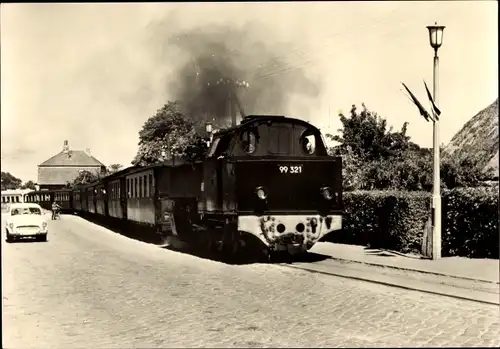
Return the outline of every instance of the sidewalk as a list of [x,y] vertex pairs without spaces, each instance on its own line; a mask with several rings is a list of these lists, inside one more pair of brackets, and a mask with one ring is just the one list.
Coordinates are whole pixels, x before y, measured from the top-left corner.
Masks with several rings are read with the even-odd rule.
[[473,259],[462,257],[446,257],[439,260],[435,260],[423,259],[415,255],[408,255],[377,249],[369,249],[363,246],[359,246],[319,242],[311,250],[311,252],[327,255],[335,259],[348,261],[365,264],[421,272],[429,274],[435,274],[458,278],[474,280],[495,283],[499,284],[500,275],[499,266],[499,260],[491,259]]

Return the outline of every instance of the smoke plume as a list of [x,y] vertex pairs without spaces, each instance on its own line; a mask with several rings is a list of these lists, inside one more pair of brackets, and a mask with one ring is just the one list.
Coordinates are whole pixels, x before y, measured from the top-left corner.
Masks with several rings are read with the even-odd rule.
[[180,101],[185,108],[186,114],[198,120],[212,119],[227,125],[230,118],[229,106],[231,98],[241,105],[246,114],[263,114],[292,115],[300,117],[301,111],[295,99],[311,98],[311,103],[316,103],[312,98],[317,97],[320,91],[320,78],[307,76],[303,60],[296,60],[297,43],[288,43],[272,38],[272,29],[266,28],[259,22],[240,26],[218,25],[209,25],[192,29],[179,30],[168,35],[162,41],[162,59],[174,67],[165,86],[170,98]]

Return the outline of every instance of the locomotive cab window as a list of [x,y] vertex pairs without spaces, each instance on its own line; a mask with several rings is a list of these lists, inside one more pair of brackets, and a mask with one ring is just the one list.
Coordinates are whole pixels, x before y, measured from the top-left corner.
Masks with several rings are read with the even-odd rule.
[[211,157],[217,157],[226,154],[230,148],[232,137],[230,134],[226,134],[222,136],[215,138],[211,146],[208,156]]
[[307,155],[314,155],[316,151],[316,136],[310,133],[305,133],[301,136],[300,141],[301,148],[300,146],[300,148],[303,153]]
[[252,130],[244,130],[240,135],[240,140],[239,144],[243,151],[247,154],[251,154],[255,153],[258,144],[257,139],[258,139],[256,131]]

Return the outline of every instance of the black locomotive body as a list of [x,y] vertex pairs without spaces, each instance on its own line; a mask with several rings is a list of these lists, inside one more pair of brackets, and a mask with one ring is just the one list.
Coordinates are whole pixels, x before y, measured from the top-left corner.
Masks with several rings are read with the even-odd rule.
[[302,251],[309,249],[326,234],[341,229],[342,205],[342,175],[341,158],[328,156],[319,130],[306,122],[296,119],[272,116],[247,117],[242,124],[237,127],[216,134],[202,169],[203,173],[198,211],[202,226],[222,229],[222,242],[234,250],[239,241],[245,241],[244,237],[250,235],[256,238],[269,249],[276,250]]
[[343,205],[342,200],[342,167],[341,158],[328,156],[319,129],[302,120],[279,116],[251,116],[245,118],[241,124],[214,134],[206,159],[194,163],[176,160],[144,167],[131,167],[115,173],[96,182],[61,192],[67,194],[70,209],[76,213],[117,222],[139,225],[145,229],[153,230],[163,236],[171,236],[191,244],[237,253],[244,246],[258,245],[270,251],[287,250],[291,252],[308,250],[325,235],[341,229]]

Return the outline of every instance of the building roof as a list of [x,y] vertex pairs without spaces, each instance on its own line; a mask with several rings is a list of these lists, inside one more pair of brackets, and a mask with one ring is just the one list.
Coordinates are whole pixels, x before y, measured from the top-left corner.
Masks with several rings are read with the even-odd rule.
[[72,183],[79,174],[80,169],[81,170],[95,171],[98,169],[93,165],[87,167],[83,166],[77,166],[73,165],[68,167],[51,167],[51,165],[47,166],[42,166],[38,168],[38,185],[63,185],[67,183],[67,182]]
[[66,151],[62,151],[59,153],[40,164],[39,167],[56,166],[82,167],[100,167],[105,165],[103,164],[91,155],[88,154],[84,151],[76,150],[70,150]]

